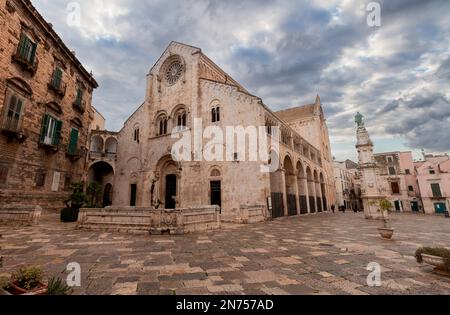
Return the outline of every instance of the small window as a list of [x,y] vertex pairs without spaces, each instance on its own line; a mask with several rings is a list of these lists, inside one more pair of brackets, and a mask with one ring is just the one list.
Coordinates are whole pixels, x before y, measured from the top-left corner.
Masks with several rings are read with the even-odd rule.
[[64,190],[67,191],[71,190],[72,180],[72,176],[70,174],[66,174],[65,176],[64,185]]
[[406,175],[410,175],[411,173],[409,169],[406,169],[405,171]]
[[212,169],[211,176],[212,177],[220,177],[221,175],[220,171],[216,169],[214,169],[213,171]]
[[177,126],[177,130],[179,131],[181,130],[185,130],[187,126],[187,114],[183,111],[182,111],[178,113],[176,117]]
[[234,153],[234,161],[238,161],[239,159],[239,154],[238,153]]
[[74,155],[76,154],[78,150],[78,146],[79,132],[77,129],[73,128],[71,130],[70,137],[69,141],[68,152],[70,155]]
[[56,67],[53,73],[52,79],[51,82],[51,86],[56,89],[60,89],[61,87],[62,81],[62,77],[63,73],[61,69],[62,68]]
[[387,156],[387,162],[389,163],[393,163],[393,157],[389,156],[388,158]]
[[389,175],[396,175],[396,171],[395,167],[389,167]]
[[437,198],[441,198],[442,196],[442,192],[439,184],[431,184],[431,186],[433,197]]
[[212,121],[213,123],[220,122],[221,117],[220,116],[220,107],[217,107],[212,109]]
[[166,135],[167,133],[168,125],[168,121],[166,117],[163,117],[159,119],[157,125],[158,123],[158,136]]
[[43,118],[43,121],[41,129],[40,142],[41,143],[46,145],[57,146],[59,145],[61,135],[62,127],[62,122],[47,114],[45,114]]
[[138,143],[140,143],[140,129],[138,128],[137,127],[134,131],[134,141]]
[[36,176],[36,187],[43,187],[45,186],[46,174],[42,172],[41,173],[37,173]]
[[14,94],[10,97],[9,102],[8,110],[6,114],[5,120],[3,124],[4,129],[11,131],[17,131],[20,129],[20,125],[22,114],[23,104],[23,100],[19,96]]
[[436,174],[435,170],[431,170],[430,169],[429,174],[432,175]]
[[391,185],[392,193],[395,194],[400,194],[400,187],[398,182],[392,182]]
[[85,108],[83,100],[83,96],[84,92],[82,88],[78,88],[77,91],[75,100],[74,105],[78,110],[83,111],[84,111]]
[[35,60],[36,52],[37,48],[37,44],[31,40],[28,36],[23,33],[22,32],[21,38],[19,44],[17,53],[20,58],[26,61],[31,64],[34,64]]
[[5,166],[0,166],[0,185],[5,185],[7,183],[7,179],[9,170],[9,168]]
[[411,192],[414,192],[414,187],[412,186],[408,186],[408,190]]

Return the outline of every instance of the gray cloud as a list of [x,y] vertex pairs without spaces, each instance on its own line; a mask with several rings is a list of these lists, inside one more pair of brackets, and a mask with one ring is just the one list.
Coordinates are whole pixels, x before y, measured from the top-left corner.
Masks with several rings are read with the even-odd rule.
[[[170,41],[175,40],[197,46],[252,92],[260,97],[275,110],[313,102],[316,94],[320,93],[328,119],[330,134],[347,138],[349,142],[355,142],[353,115],[358,110],[364,113],[374,137],[396,136],[401,144],[406,141],[411,147],[440,151],[450,150],[450,141],[445,140],[449,132],[448,111],[450,68],[448,49],[450,39],[450,1],[418,1],[398,0],[382,1],[382,27],[368,28],[363,2],[324,2],[271,0],[221,1],[217,0],[157,1],[122,0],[100,1],[81,0],[83,24],[81,29],[70,28],[65,22],[67,1],[34,0],[33,2],[72,48],[76,49],[77,55],[88,69],[93,69],[101,87],[95,92],[94,103],[107,117],[109,129],[119,129],[124,121],[143,101],[146,74]],[[431,141],[433,134],[443,138]]]

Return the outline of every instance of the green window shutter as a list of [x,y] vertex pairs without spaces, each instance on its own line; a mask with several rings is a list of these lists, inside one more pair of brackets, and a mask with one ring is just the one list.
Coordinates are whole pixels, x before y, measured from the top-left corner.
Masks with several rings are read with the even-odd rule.
[[46,134],[48,130],[49,120],[50,119],[48,114],[44,114],[42,122],[40,138],[40,143],[44,143],[45,137]]
[[21,34],[20,42],[19,43],[18,52],[19,56],[24,57],[25,55],[26,38],[27,37],[23,34]]
[[54,72],[53,77],[52,85],[57,88],[59,88],[61,84],[62,78],[62,71],[61,69],[57,67]]
[[58,120],[56,120],[55,126],[55,130],[53,136],[52,144],[55,146],[59,145],[62,129],[62,122]]
[[31,50],[30,59],[29,58],[30,63],[34,64],[36,53],[37,48],[37,44],[36,43],[32,43],[29,39],[29,42],[31,46]]
[[79,131],[77,129],[73,128],[72,128],[70,136],[70,140],[68,150],[69,154],[75,155],[74,154],[76,153],[78,144]]
[[433,197],[442,197],[442,193],[440,187],[440,185],[438,184],[431,184],[432,191],[433,195]]

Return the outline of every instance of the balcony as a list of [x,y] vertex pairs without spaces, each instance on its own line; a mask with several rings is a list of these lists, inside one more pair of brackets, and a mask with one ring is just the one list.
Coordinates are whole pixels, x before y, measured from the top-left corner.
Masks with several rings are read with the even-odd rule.
[[39,62],[36,56],[34,58],[31,62],[27,57],[20,55],[19,49],[17,49],[16,53],[12,56],[12,60],[17,63],[21,66],[22,70],[29,72],[32,76],[34,76],[37,70]]
[[81,113],[84,113],[85,111],[86,105],[85,101],[82,101],[78,100],[73,103],[73,108]]
[[27,137],[23,134],[21,127],[20,129],[20,124],[19,119],[16,119],[12,117],[7,117],[6,119],[0,127],[0,132],[6,135],[9,141],[10,140],[17,140],[21,142],[25,141]]
[[53,82],[48,83],[48,86],[49,90],[53,91],[54,93],[62,98],[65,96],[67,88],[67,84],[61,82],[58,84],[52,81]]
[[86,149],[78,149],[73,152],[70,151],[66,152],[66,156],[73,161],[77,161],[81,159],[86,156]]

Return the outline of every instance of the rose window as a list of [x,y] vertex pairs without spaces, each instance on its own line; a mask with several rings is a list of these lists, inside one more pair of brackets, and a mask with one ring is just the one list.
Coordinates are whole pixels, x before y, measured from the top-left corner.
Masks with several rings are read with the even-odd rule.
[[183,70],[183,67],[181,63],[179,62],[173,62],[168,68],[166,72],[166,80],[168,84],[172,85],[176,83],[180,78],[182,74]]

